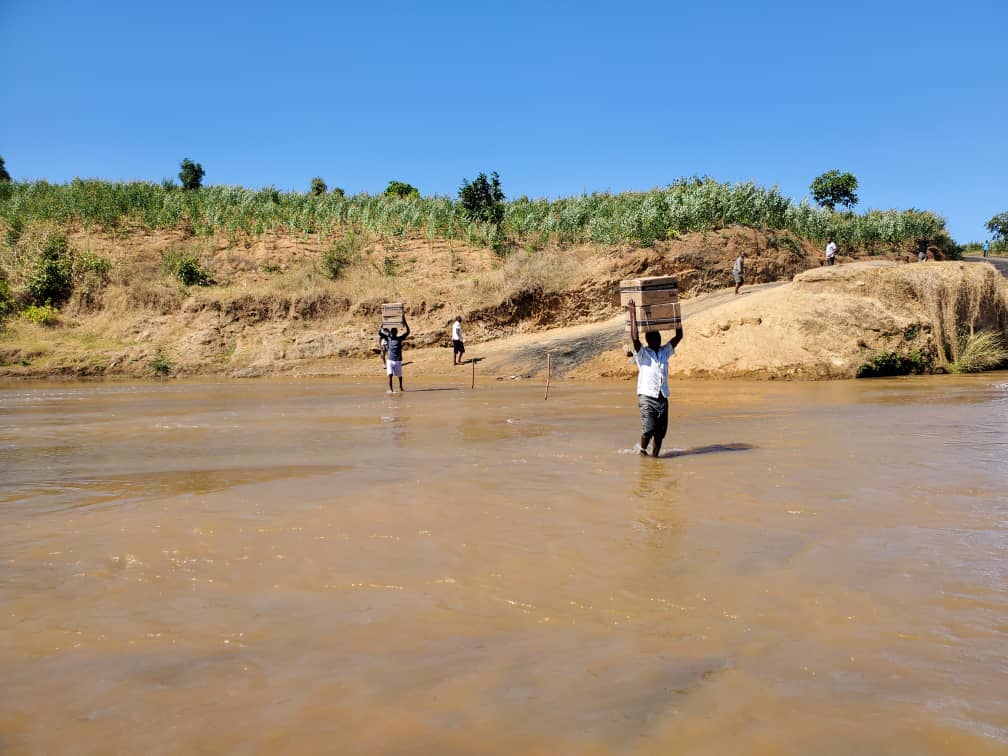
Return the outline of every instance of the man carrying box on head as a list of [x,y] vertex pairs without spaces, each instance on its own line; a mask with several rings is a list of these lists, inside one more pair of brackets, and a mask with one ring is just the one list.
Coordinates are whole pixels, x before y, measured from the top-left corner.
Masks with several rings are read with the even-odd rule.
[[402,352],[403,342],[410,336],[410,329],[403,314],[402,323],[405,329],[404,333],[400,336],[397,328],[393,327],[387,330],[383,327],[378,331],[379,338],[384,337],[387,341],[387,356],[386,367],[389,387],[388,392],[393,394],[393,376],[398,377],[400,391],[404,391],[402,376]]
[[639,448],[640,453],[646,456],[648,444],[653,441],[652,456],[658,457],[668,424],[668,361],[683,336],[681,323],[677,324],[675,334],[665,345],[661,345],[660,331],[650,330],[645,333],[646,346],[642,347],[639,337],[637,318],[637,308],[633,300],[628,303],[630,322],[630,335],[634,351],[634,358],[639,370],[637,390],[642,426],[642,432]]

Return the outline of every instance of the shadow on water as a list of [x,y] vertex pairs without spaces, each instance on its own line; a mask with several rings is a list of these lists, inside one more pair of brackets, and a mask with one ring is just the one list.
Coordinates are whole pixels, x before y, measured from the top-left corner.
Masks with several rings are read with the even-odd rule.
[[674,450],[662,452],[659,458],[671,458],[691,455],[750,450],[756,448],[754,445],[745,443],[729,443],[725,444],[714,444],[682,450]]

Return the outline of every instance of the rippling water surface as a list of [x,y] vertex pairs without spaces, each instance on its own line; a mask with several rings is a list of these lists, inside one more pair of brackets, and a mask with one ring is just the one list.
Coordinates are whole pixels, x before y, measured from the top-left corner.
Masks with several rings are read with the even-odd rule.
[[384,395],[381,376],[369,384],[334,381],[125,384],[0,384],[0,751],[7,753],[377,752],[418,753],[1006,753],[1008,742],[1008,374],[809,384],[675,383],[667,459],[642,458],[630,452],[639,430],[633,384],[554,384],[545,403],[541,386],[489,381],[474,390],[408,379],[406,395]]

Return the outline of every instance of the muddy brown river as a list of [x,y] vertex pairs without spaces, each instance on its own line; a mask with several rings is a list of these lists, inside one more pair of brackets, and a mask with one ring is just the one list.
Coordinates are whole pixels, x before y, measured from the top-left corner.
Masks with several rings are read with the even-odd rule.
[[773,754],[1005,754],[1008,739],[1008,374],[802,384],[675,382],[666,459],[642,458],[630,451],[640,429],[632,383],[554,383],[544,403],[542,385],[523,382],[418,381],[406,375],[407,394],[387,396],[381,383],[334,380],[0,385],[0,752],[14,754],[336,753]]

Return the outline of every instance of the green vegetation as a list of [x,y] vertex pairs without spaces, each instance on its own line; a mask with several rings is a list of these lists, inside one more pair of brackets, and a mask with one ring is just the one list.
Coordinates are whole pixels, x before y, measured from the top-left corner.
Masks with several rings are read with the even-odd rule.
[[0,326],[1,328],[7,319],[16,309],[16,303],[8,283],[1,275],[0,277]]
[[20,311],[19,316],[24,319],[41,326],[48,326],[55,325],[58,321],[58,309],[47,303],[39,306],[34,305],[30,305]]
[[0,155],[0,182],[7,183],[11,182],[12,179],[5,166],[4,158]]
[[500,181],[497,173],[493,172],[489,181],[484,173],[480,173],[473,182],[463,181],[458,193],[459,201],[468,218],[475,222],[489,223],[499,227],[504,217],[504,207],[503,203],[505,196],[500,187]]
[[15,245],[5,248],[0,255],[0,266],[15,286],[15,293],[21,301],[36,305],[61,304],[68,299],[72,290],[72,273],[74,262],[74,250],[70,247],[67,237],[50,226],[31,228],[19,237]]
[[959,353],[957,359],[948,363],[947,368],[950,373],[968,373],[979,372],[998,368],[1008,362],[1008,349],[1001,335],[991,331],[982,331],[974,334],[965,334],[960,337]]
[[894,352],[881,353],[876,355],[859,367],[855,377],[862,378],[897,376],[925,373],[927,366],[924,359],[919,351],[914,350],[905,355],[901,355]]
[[393,180],[389,182],[384,192],[384,195],[402,198],[420,198],[419,190],[410,184]]
[[322,254],[320,261],[323,273],[329,278],[334,280],[340,278],[347,268],[359,261],[365,244],[361,236],[351,231],[342,238],[331,244]]
[[184,158],[180,165],[181,170],[178,175],[184,190],[191,191],[200,189],[205,172],[201,164],[192,162],[188,158]]
[[193,254],[184,251],[170,250],[163,255],[163,265],[166,270],[177,278],[185,287],[196,286],[209,286],[215,284],[212,272],[203,266]]
[[314,196],[322,196],[329,190],[324,180],[320,177],[314,177],[311,182],[311,194]]
[[1001,242],[1002,245],[1008,243],[1008,212],[1003,212],[991,218],[985,225],[985,226],[992,234],[996,242]]
[[895,249],[916,238],[937,238],[944,230],[944,220],[934,213],[919,211],[871,211],[864,214],[833,213],[804,202],[796,204],[773,188],[763,188],[752,183],[730,184],[695,177],[646,192],[597,193],[553,200],[521,198],[504,204],[501,226],[472,219],[460,203],[445,197],[405,198],[389,195],[344,197],[332,192],[318,198],[309,193],[287,192],[275,198],[266,191],[213,185],[196,192],[168,190],[161,184],[145,182],[118,183],[76,179],[66,184],[13,181],[9,198],[0,203],[0,218],[9,230],[14,222],[51,221],[64,225],[99,226],[109,231],[135,227],[154,229],[189,227],[199,235],[284,232],[307,234],[358,232],[380,237],[417,235],[431,239],[462,240],[488,246],[502,234],[523,243],[566,245],[583,243],[647,245],[693,231],[706,231],[737,224],[787,231],[799,238],[823,242],[832,233],[843,249]]
[[831,170],[815,178],[809,187],[815,202],[831,211],[839,204],[850,209],[859,202],[856,193],[858,182],[852,173],[841,173],[837,170]]
[[164,353],[159,350],[150,365],[152,376],[160,378],[167,377],[170,373],[172,366],[171,362]]

